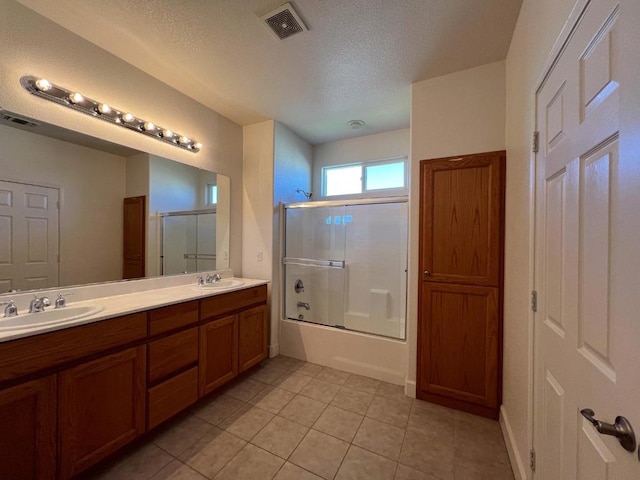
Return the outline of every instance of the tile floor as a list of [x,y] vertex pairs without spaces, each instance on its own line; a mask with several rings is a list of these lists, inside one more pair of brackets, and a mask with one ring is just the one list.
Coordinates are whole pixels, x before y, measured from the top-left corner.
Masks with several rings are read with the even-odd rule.
[[512,480],[513,476],[499,427],[496,422],[405,397],[401,387],[286,357],[280,356],[264,362],[204,402],[148,437],[146,442],[92,473],[89,478],[116,480],[232,480],[332,480],[362,479],[373,480]]

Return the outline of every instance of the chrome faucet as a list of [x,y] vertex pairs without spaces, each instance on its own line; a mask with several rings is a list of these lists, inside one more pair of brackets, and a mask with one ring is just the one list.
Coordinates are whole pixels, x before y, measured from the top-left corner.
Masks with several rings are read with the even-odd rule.
[[0,302],[0,305],[6,305],[5,309],[4,310],[4,317],[14,317],[18,315],[18,311],[16,306],[13,300],[10,300],[6,302]]
[[55,308],[57,309],[66,307],[66,296],[73,295],[72,293],[59,293],[55,301]]
[[311,308],[310,304],[306,302],[297,301],[297,307],[299,308],[301,307],[307,309],[305,310],[310,310]]
[[29,313],[34,313],[43,312],[47,306],[52,305],[48,297],[38,297],[37,294],[34,294],[34,299],[31,300],[29,308]]
[[216,274],[208,274],[206,277],[206,283],[213,283],[221,281],[222,277],[221,276],[219,273],[214,273]]

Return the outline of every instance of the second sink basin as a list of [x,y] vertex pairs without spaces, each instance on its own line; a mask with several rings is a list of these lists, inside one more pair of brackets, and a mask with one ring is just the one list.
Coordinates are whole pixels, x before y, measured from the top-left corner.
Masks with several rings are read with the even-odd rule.
[[0,331],[37,328],[59,323],[65,323],[70,321],[77,320],[99,313],[105,309],[100,305],[89,305],[87,306],[69,306],[57,309],[46,310],[42,312],[34,313],[7,318],[0,318]]
[[205,284],[197,287],[199,289],[217,289],[230,288],[244,285],[243,281],[235,279],[226,279],[217,282]]

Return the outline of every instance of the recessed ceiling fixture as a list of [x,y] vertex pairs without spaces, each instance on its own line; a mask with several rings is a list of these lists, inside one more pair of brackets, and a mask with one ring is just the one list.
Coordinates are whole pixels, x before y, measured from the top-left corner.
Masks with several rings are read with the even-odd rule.
[[91,116],[137,132],[194,153],[200,151],[202,144],[184,135],[175,133],[168,129],[158,126],[152,122],[141,119],[130,113],[125,113],[112,107],[107,104],[90,99],[77,92],[71,91],[51,83],[47,79],[25,76],[20,79],[21,85],[29,92],[37,96]]
[[347,122],[347,125],[352,128],[350,129],[357,130],[363,128],[366,124],[364,121],[360,120],[351,120]]
[[276,9],[271,11],[260,17],[265,23],[265,24],[274,35],[281,40],[283,40],[297,34],[308,30],[308,29],[298,14],[290,3],[285,3],[285,4]]

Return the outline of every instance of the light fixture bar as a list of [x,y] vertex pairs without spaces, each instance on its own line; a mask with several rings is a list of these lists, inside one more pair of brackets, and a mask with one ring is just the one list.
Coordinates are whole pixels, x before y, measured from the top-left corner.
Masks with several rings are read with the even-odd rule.
[[168,144],[195,153],[200,151],[202,144],[187,136],[178,133],[147,120],[142,119],[128,112],[121,111],[104,103],[96,101],[84,96],[78,92],[71,91],[51,83],[45,79],[32,76],[23,76],[20,80],[21,85],[30,93],[37,96],[91,116],[145,135]]

